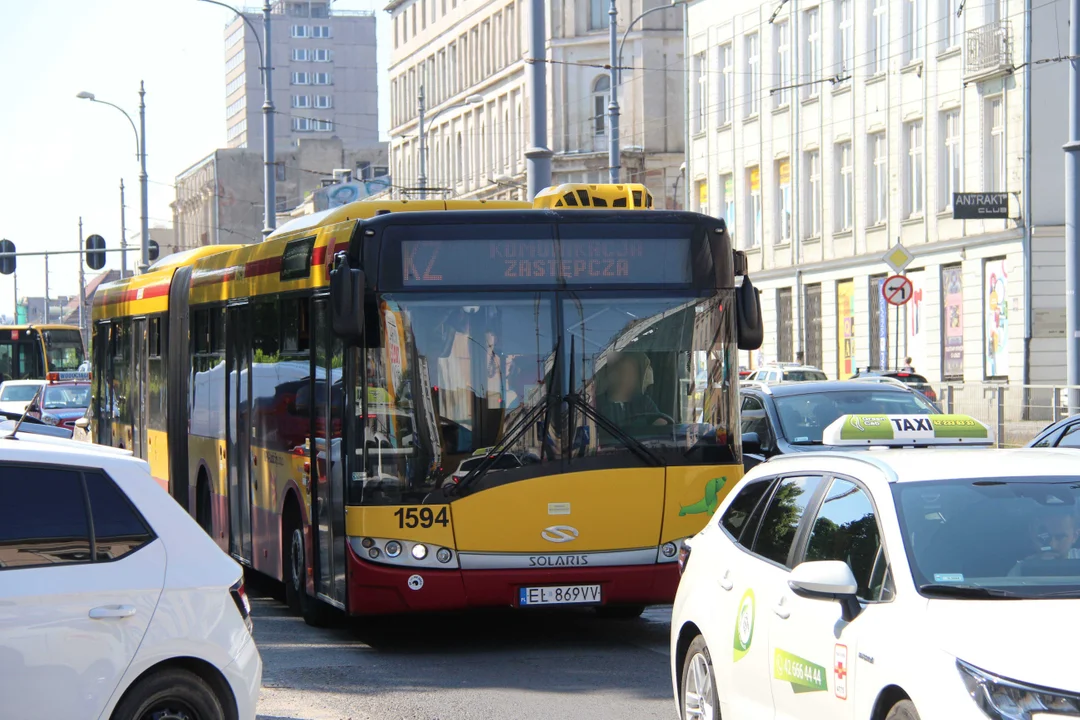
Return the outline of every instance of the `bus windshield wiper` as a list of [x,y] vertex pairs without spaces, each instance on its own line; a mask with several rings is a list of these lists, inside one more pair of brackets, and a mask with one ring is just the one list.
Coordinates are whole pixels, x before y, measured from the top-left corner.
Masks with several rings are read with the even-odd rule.
[[1016,593],[1003,590],[972,585],[928,584],[919,585],[919,592],[925,595],[948,597],[979,599],[1019,599],[1023,596]]
[[547,389],[544,401],[528,409],[513,427],[504,433],[503,437],[491,450],[486,457],[464,476],[455,486],[455,492],[461,494],[465,487],[483,475],[503,457],[514,443],[523,435],[530,426],[538,420],[541,414],[545,414],[545,436],[541,441],[546,443],[546,435],[548,423],[548,415],[554,393],[557,366],[561,344],[561,337],[554,348],[552,370],[549,376]]
[[585,417],[593,421],[601,428],[619,440],[646,463],[655,466],[660,466],[664,464],[661,458],[641,441],[626,432],[613,422],[598,412],[588,404],[580,394],[572,393],[565,397],[570,405],[580,410]]

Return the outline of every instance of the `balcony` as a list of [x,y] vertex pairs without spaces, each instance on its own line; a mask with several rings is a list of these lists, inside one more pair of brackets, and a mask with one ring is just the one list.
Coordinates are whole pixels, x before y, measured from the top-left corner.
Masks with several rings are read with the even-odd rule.
[[984,80],[997,76],[1011,73],[1014,68],[1012,63],[1010,26],[1008,21],[996,21],[966,32],[965,82]]

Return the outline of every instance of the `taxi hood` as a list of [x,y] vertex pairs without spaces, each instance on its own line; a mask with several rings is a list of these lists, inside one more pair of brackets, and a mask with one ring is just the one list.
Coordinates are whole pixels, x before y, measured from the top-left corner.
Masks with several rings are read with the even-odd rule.
[[1080,599],[1030,600],[991,599],[935,599],[928,600],[927,617],[927,637],[942,650],[987,672],[1012,680],[1053,689],[1080,692],[1080,678],[1077,674],[1072,654],[1080,644],[1080,625],[1074,620],[1080,612]]

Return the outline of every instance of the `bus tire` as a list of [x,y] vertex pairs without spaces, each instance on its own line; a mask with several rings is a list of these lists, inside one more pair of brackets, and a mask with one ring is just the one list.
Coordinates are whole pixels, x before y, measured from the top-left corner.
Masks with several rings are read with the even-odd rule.
[[197,522],[212,539],[213,537],[213,524],[212,501],[209,485],[209,481],[205,469],[200,469],[196,489],[196,502],[195,513]]
[[627,620],[635,619],[641,616],[645,609],[645,605],[614,605],[612,606],[601,606],[596,608],[596,613],[598,617],[606,619]]
[[306,559],[301,519],[294,500],[290,498],[286,504],[283,519],[282,546],[283,580],[285,587],[286,604],[293,613],[300,614],[302,610],[302,599],[306,594]]

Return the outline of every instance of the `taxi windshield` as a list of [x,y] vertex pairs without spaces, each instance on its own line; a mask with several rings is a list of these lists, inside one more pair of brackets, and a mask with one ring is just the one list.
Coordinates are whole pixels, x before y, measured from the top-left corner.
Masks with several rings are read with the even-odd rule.
[[46,387],[44,395],[44,409],[85,409],[89,406],[90,388],[89,384],[74,384],[72,385],[55,385]]
[[904,542],[915,582],[923,594],[930,597],[1005,598],[1080,597],[1080,477],[1062,476],[1054,477],[963,479],[928,482],[896,483],[892,486]]
[[930,415],[939,412],[920,395],[909,391],[898,392],[869,387],[865,389],[775,396],[775,403],[781,430],[791,444],[822,444],[824,430],[842,415],[888,414]]

